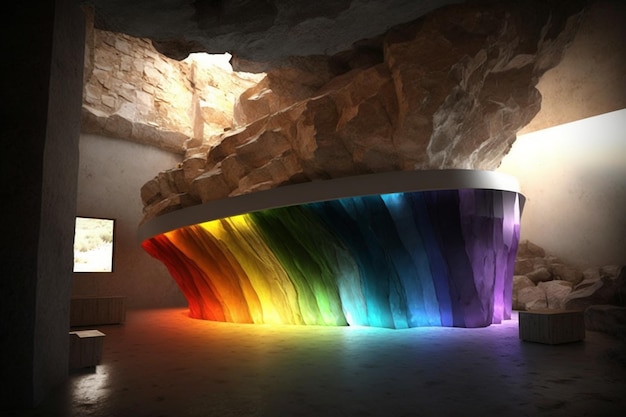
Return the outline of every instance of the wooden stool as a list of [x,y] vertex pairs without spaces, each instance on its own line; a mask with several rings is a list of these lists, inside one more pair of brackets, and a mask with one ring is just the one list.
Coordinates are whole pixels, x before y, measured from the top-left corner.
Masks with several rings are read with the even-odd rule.
[[519,311],[519,338],[523,340],[528,341],[549,344],[557,344],[573,342],[584,340],[585,334],[584,314],[582,311],[566,310],[537,310],[533,311]]
[[70,352],[69,365],[70,369],[76,369],[80,368],[93,367],[99,364],[102,356],[104,338],[105,334],[97,330],[69,331],[70,341]]

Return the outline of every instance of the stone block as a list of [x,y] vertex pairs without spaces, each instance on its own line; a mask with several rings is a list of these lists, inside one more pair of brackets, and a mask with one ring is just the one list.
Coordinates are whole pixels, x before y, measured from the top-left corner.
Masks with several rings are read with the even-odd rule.
[[547,344],[557,344],[581,341],[585,339],[585,326],[584,315],[582,311],[560,310],[537,310],[531,311],[519,312],[519,338],[525,341],[535,342]]
[[517,296],[517,302],[519,306],[523,306],[525,310],[537,310],[544,309],[548,307],[546,295],[545,290],[541,288],[533,286],[534,287],[526,287],[519,290]]
[[162,199],[162,196],[160,192],[160,188],[158,178],[154,178],[142,186],[140,192],[142,201],[144,206],[148,206]]
[[570,282],[574,285],[576,285],[582,281],[584,277],[583,273],[575,268],[561,263],[555,263],[550,266],[551,274],[555,280],[562,280]]
[[537,286],[545,291],[546,295],[547,307],[550,309],[563,309],[566,297],[572,292],[572,283],[567,281],[561,280],[552,280],[554,281],[540,282]]
[[192,182],[191,187],[193,196],[197,198],[202,202],[210,201],[222,198],[230,193],[231,189],[225,181],[223,177],[221,169],[217,168],[196,177]]
[[524,275],[513,275],[513,291],[512,298],[513,304],[512,308],[515,310],[524,310],[526,306],[518,301],[518,294],[522,289],[535,287],[534,283]]
[[532,282],[536,284],[540,282],[548,281],[552,279],[552,276],[550,272],[547,268],[543,267],[536,269],[533,271],[526,274],[526,275]]
[[206,166],[206,154],[204,155],[194,155],[187,158],[182,162],[182,166],[185,180],[191,183],[195,178],[203,173]]

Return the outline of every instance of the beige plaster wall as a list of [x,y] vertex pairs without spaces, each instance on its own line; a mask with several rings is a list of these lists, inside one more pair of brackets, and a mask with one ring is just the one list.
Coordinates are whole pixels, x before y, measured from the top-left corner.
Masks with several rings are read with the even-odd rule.
[[185,306],[186,302],[166,268],[159,262],[150,256],[141,248],[136,236],[137,228],[142,216],[142,206],[139,191],[142,185],[153,177],[155,172],[177,165],[180,161],[180,156],[143,144],[93,135],[82,134],[80,140],[80,158],[77,200],[77,216],[113,218],[117,221],[114,240],[114,271],[110,273],[73,273],[72,296],[127,296],[127,306],[134,308]]
[[522,192],[527,198],[522,218],[521,233],[523,239],[528,239],[570,264],[583,268],[606,265],[626,265],[626,109],[519,136],[511,151],[504,159],[498,171],[516,176],[521,184]]

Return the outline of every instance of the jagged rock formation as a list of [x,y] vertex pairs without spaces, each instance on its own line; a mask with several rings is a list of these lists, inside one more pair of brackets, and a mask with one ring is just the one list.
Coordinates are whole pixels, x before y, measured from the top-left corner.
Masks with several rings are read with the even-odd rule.
[[573,12],[552,8],[541,2],[532,3],[497,2],[493,4],[463,4],[440,9],[412,23],[397,27],[378,38],[357,43],[353,49],[330,58],[312,57],[292,60],[291,66],[274,69],[263,84],[240,96],[233,118],[244,126],[225,133],[218,143],[188,149],[180,167],[162,173],[144,186],[141,193],[145,208],[144,220],[190,205],[292,183],[367,173],[401,170],[456,168],[492,169],[497,167],[515,139],[515,133],[539,111],[541,98],[534,86],[541,75],[557,63],[576,26],[576,17],[571,17]]

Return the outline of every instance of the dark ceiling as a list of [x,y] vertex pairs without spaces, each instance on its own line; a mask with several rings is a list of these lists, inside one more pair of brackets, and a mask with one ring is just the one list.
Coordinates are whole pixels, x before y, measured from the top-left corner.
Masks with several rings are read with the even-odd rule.
[[393,26],[414,20],[430,11],[445,5],[463,2],[459,0],[190,0],[84,0],[83,4],[94,6],[96,27],[133,36],[152,39],[157,49],[172,58],[183,59],[191,52],[230,53],[237,59],[262,63],[278,63],[290,56],[329,55],[348,49],[356,41],[380,35]]

